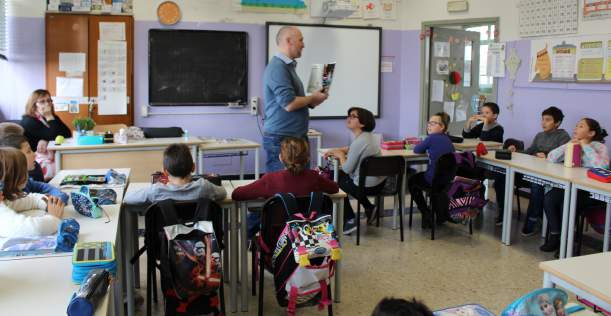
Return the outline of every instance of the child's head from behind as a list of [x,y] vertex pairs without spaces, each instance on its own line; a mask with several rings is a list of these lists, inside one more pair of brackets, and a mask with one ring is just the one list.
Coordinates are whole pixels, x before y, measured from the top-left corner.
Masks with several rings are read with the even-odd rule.
[[414,298],[410,301],[402,299],[388,298],[384,298],[377,305],[372,313],[372,316],[432,316],[433,314],[428,307],[419,301]]
[[25,155],[27,162],[27,169],[32,171],[35,167],[35,153],[31,149],[26,137],[22,135],[15,134],[11,135],[8,135],[1,139],[0,140],[0,147],[11,147],[19,150]]
[[596,141],[600,142],[604,142],[604,138],[608,135],[606,130],[601,127],[599,123],[595,120],[591,118],[582,118],[577,124],[575,128],[573,133],[573,137],[578,140],[583,140],[587,142]]
[[450,122],[450,118],[448,114],[444,112],[438,112],[431,116],[427,124],[427,130],[428,134],[432,134],[445,133],[449,126]]
[[347,123],[347,127],[352,130],[359,129],[366,132],[370,132],[374,130],[376,125],[374,115],[369,110],[358,107],[353,107],[348,110]]
[[24,130],[22,126],[18,124],[10,122],[3,122],[1,123],[0,124],[0,139],[5,137],[9,135],[22,135],[24,134]]
[[553,105],[542,112],[542,116],[541,125],[544,132],[548,132],[557,129],[561,124],[563,120],[564,116],[563,112],[558,108]]
[[28,177],[26,157],[20,150],[8,147],[0,147],[0,180],[3,184],[3,193],[4,199],[11,200],[11,201],[19,198],[23,196],[23,190],[27,182]]
[[172,144],[165,149],[164,153],[163,164],[164,172],[167,172],[168,175],[178,178],[185,178],[191,175],[194,170],[194,164],[189,147],[183,144]]
[[308,143],[304,138],[287,137],[282,140],[281,145],[280,159],[284,164],[287,170],[294,175],[300,174],[306,167],[309,161],[310,156]]
[[492,102],[487,102],[482,105],[481,112],[481,114],[487,121],[491,123],[496,121],[500,112],[500,110],[497,104]]

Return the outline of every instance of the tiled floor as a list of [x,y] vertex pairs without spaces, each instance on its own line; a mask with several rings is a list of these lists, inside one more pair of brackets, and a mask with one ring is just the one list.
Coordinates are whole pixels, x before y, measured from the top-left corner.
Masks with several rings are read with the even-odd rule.
[[[519,235],[522,223],[517,223],[514,215],[513,243],[510,247],[500,244],[501,228],[494,225],[496,210],[494,203],[489,203],[479,221],[475,223],[473,236],[469,235],[467,225],[446,224],[439,228],[434,241],[430,241],[430,230],[421,231],[419,215],[415,218],[413,229],[405,229],[405,241],[401,244],[398,230],[391,230],[392,218],[384,219],[384,227],[367,226],[362,232],[360,246],[355,246],[355,236],[343,238],[343,267],[342,302],[333,306],[335,315],[370,315],[373,308],[380,299],[386,296],[406,298],[414,296],[423,301],[433,310],[466,303],[479,303],[497,314],[516,298],[534,289],[541,287],[542,273],[537,266],[540,261],[553,259],[553,254],[539,252],[538,247],[542,241],[540,235],[524,238]],[[273,280],[268,273],[265,282],[265,315],[285,315],[284,309],[278,306],[273,295]],[[257,298],[249,296],[249,311],[232,315],[257,315]],[[325,311],[319,311],[313,307],[298,310],[297,315],[326,315]],[[162,315],[162,302],[153,315]],[[144,283],[140,293],[145,294]],[[527,201],[523,201],[522,205],[527,205]],[[392,205],[388,200],[387,207]],[[143,273],[142,280],[146,280]]]

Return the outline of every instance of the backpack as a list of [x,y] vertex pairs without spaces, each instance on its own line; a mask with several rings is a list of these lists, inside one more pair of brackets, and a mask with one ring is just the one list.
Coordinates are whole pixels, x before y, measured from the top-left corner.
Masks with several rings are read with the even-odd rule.
[[506,308],[502,311],[501,316],[563,316],[568,314],[565,309],[565,306],[568,300],[568,296],[563,290],[554,288],[543,288],[531,292],[519,298],[513,302]]
[[481,191],[482,185],[481,181],[456,176],[448,192],[449,202],[448,214],[451,219],[456,222],[461,222],[478,216],[480,210],[486,205],[487,201],[483,199]]
[[341,251],[332,222],[331,215],[321,215],[323,194],[319,192],[312,192],[310,199],[310,204],[307,213],[298,210],[296,199],[292,194],[277,194],[276,197],[280,198],[288,217],[285,227],[279,237],[272,256],[272,269],[276,292],[276,298],[281,306],[287,306],[288,315],[294,315],[296,307],[310,305],[318,301],[320,310],[331,303],[328,297],[329,279],[333,276],[335,262],[341,258]]
[[211,201],[207,199],[199,199],[197,203],[195,213],[191,219],[179,219],[176,210],[173,200],[166,200],[158,202],[159,207],[163,221],[163,231],[158,233],[161,248],[159,253],[162,289],[165,299],[165,311],[167,315],[194,314],[219,315],[219,289],[222,283],[222,268],[220,252],[221,248],[215,233],[221,231],[219,227],[221,213],[211,208]]

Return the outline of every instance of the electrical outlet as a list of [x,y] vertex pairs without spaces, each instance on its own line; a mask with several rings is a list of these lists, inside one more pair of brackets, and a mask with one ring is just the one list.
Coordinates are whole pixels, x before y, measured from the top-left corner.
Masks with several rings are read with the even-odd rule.
[[258,108],[259,102],[258,97],[252,97],[250,100],[250,111],[251,115],[255,115],[254,116],[258,115]]
[[144,105],[141,108],[141,116],[144,117],[148,117],[148,106]]

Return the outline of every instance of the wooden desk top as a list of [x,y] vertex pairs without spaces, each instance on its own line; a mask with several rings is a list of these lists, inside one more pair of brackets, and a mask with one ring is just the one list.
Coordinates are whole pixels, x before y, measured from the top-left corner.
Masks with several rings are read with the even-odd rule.
[[147,138],[140,140],[129,139],[127,144],[112,143],[96,145],[77,145],[74,138],[67,138],[62,145],[56,145],[54,141],[49,142],[48,149],[56,151],[77,150],[109,149],[123,149],[134,148],[157,147],[165,147],[171,144],[178,143],[189,145],[196,145],[205,143],[211,141],[200,137],[189,137],[186,139],[183,137],[175,137],[171,138]]
[[544,159],[521,153],[512,153],[512,159],[507,161],[510,166],[553,178],[566,181],[571,181],[574,179],[579,178],[580,173],[584,173],[586,169],[584,168],[570,168],[564,167],[564,165],[560,163],[551,163]]
[[584,256],[574,257],[566,259],[541,262],[539,268],[595,296],[607,303],[611,304],[611,274],[609,270],[611,266],[611,252],[605,252],[596,254]]
[[400,156],[406,158],[428,158],[428,155],[425,153],[420,154],[414,153],[413,149],[405,150],[386,150],[382,149],[381,152],[381,156]]
[[209,138],[204,142],[199,145],[199,149],[203,151],[210,150],[221,150],[244,149],[249,149],[260,148],[261,146],[259,143],[245,139],[239,138],[217,139]]
[[587,168],[577,168],[581,170],[572,178],[573,183],[590,188],[611,193],[611,183],[606,183],[595,180],[587,177]]
[[481,141],[478,139],[473,139],[465,138],[462,143],[453,143],[454,146],[456,150],[475,150],[476,146],[481,142],[482,143],[486,146],[488,150],[497,149],[501,149],[503,145],[504,144],[496,142],[490,141]]

